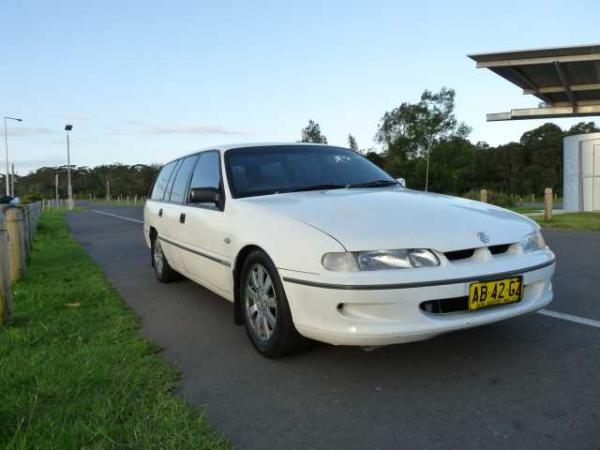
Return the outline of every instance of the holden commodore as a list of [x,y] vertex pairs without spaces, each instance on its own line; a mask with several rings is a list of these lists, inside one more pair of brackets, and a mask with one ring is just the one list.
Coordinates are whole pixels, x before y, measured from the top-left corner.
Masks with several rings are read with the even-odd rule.
[[310,339],[337,345],[372,347],[421,340],[452,331],[478,326],[529,313],[547,305],[553,299],[552,280],[556,258],[544,241],[538,225],[526,217],[498,207],[460,198],[408,189],[364,157],[348,149],[318,144],[255,144],[212,147],[169,162],[160,171],[144,210],[144,234],[156,276],[163,283],[183,275],[232,302],[234,323],[244,325],[251,342],[266,357],[279,357],[300,349]]

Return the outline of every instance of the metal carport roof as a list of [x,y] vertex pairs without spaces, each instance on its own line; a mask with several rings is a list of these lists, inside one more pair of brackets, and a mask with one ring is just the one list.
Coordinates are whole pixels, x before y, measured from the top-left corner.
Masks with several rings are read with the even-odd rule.
[[486,68],[494,72],[522,89],[524,94],[533,95],[544,103],[538,108],[514,109],[509,112],[487,114],[487,121],[566,117],[574,117],[600,115],[600,45],[581,46],[563,47],[469,55],[477,64],[477,68]]

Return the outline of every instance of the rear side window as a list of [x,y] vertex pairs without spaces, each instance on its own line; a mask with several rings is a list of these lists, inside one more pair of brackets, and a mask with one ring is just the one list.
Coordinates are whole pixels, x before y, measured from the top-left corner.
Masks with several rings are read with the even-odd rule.
[[190,187],[193,188],[210,188],[219,189],[221,180],[219,153],[214,151],[199,154],[199,159],[193,174]]
[[176,175],[171,192],[170,201],[180,203],[187,201],[188,185],[194,165],[198,157],[196,156],[191,156],[184,159]]
[[183,160],[179,159],[180,160],[177,160],[171,176],[167,185],[163,199],[167,201],[169,200],[174,182],[177,173],[179,168],[180,167]]
[[174,168],[175,168],[177,161],[172,161],[174,162],[169,163],[162,168],[157,178],[152,191],[151,195],[151,199],[156,200],[162,200],[164,196],[168,183]]

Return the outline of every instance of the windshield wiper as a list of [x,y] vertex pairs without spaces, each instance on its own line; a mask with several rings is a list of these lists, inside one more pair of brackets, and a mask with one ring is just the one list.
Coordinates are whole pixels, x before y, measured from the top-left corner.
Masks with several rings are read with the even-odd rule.
[[400,185],[396,181],[388,180],[377,180],[358,184],[323,184],[294,188],[285,189],[277,190],[276,193],[298,192],[305,191],[323,190],[338,189],[359,188],[368,187],[381,187],[395,185]]
[[346,188],[348,185],[332,184],[319,184],[321,185],[316,185],[287,189],[283,190],[279,190],[280,193],[287,192],[292,192],[309,191],[318,190],[339,189]]
[[376,180],[374,181],[356,184],[348,185],[348,188],[357,188],[378,187],[384,187],[394,185],[399,185],[399,183],[395,181],[389,180]]

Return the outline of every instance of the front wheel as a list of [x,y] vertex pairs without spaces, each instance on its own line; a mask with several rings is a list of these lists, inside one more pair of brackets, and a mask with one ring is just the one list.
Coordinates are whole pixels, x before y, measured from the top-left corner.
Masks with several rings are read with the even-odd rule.
[[247,257],[243,265],[241,273],[241,303],[246,331],[254,347],[263,355],[270,358],[277,358],[296,352],[304,347],[307,341],[299,334],[295,328],[285,293],[276,269],[269,257],[263,251],[255,250]]

